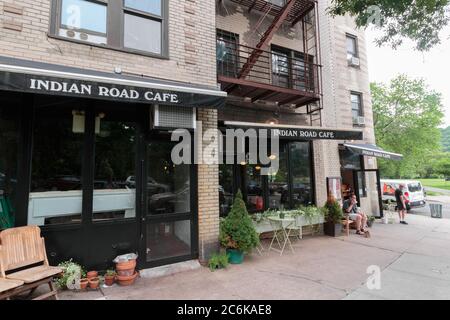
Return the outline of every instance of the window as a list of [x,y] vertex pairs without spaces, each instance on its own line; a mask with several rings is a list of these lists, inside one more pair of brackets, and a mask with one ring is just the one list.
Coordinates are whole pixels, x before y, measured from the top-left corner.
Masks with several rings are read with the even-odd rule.
[[56,0],[54,4],[54,15],[51,30],[54,35],[78,41],[139,53],[161,56],[167,56],[167,0],[129,0],[117,1],[95,0]]
[[216,56],[218,73],[221,75],[231,77],[236,77],[237,75],[239,64],[239,35],[227,31],[221,30],[217,30],[216,45]]
[[353,124],[357,125],[361,125],[360,117],[364,116],[363,115],[362,98],[362,94],[353,92],[351,94],[351,102],[352,112]]
[[[98,107],[96,114],[97,129],[95,136],[95,157],[94,180],[93,209],[93,221],[103,221],[121,219],[136,218],[136,179],[135,163],[136,153],[135,149],[137,124],[132,121],[134,114],[132,111],[124,108],[112,108],[109,104],[102,108]],[[132,117],[127,117],[127,115],[132,115]]]
[[311,144],[308,142],[294,142],[290,144],[290,153],[291,151],[290,159],[291,163],[292,195],[293,199],[292,199],[294,207],[311,205],[314,201],[313,196],[313,177],[311,153]]
[[16,198],[18,186],[18,161],[19,139],[20,125],[19,118],[20,110],[16,107],[22,103],[18,97],[3,94],[0,98],[0,230],[15,227]]
[[277,86],[305,91],[314,91],[315,83],[313,57],[296,51],[276,46],[272,46],[271,54],[272,70],[272,84]]
[[347,60],[350,61],[354,58],[358,58],[359,57],[357,41],[357,37],[351,35],[347,35],[346,37],[347,55]]
[[286,4],[286,0],[266,0],[267,2],[277,5],[281,7],[285,5]]
[[84,142],[85,114],[83,109],[77,104],[61,104],[56,107],[49,103],[42,102],[36,106],[33,134],[32,171],[29,199],[28,220],[28,225],[80,224],[82,212],[82,162],[84,151]]
[[162,38],[162,21],[161,0],[141,0],[137,1],[129,0],[125,0],[124,19],[124,47],[128,48],[157,54],[161,54]]

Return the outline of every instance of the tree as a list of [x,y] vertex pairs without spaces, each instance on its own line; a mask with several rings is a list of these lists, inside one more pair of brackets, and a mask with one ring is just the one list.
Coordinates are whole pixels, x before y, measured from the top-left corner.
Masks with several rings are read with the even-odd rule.
[[446,152],[450,152],[450,126],[445,129],[442,129],[442,140],[443,150]]
[[342,15],[349,14],[355,17],[356,22],[359,27],[367,27],[374,25],[384,33],[377,41],[377,45],[390,44],[394,49],[402,44],[404,38],[409,38],[414,42],[417,50],[422,51],[427,51],[440,42],[440,31],[449,24],[450,14],[449,8],[450,0],[333,0],[329,10],[332,15]]
[[441,151],[441,132],[439,128],[444,116],[440,94],[429,89],[423,79],[410,79],[404,75],[399,75],[387,85],[375,83],[371,83],[375,132],[378,145],[384,149],[405,155],[404,160],[400,161],[393,161],[379,160],[380,167],[383,176],[395,178],[411,178],[416,177],[424,173],[426,165],[434,156]]

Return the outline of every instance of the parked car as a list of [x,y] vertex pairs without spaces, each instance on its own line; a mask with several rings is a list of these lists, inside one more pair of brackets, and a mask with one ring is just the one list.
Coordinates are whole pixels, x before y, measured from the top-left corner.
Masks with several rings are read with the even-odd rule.
[[406,180],[381,180],[382,190],[383,194],[382,196],[383,202],[395,201],[395,191],[401,183],[406,187],[402,190],[406,199],[407,208],[408,210],[419,207],[424,207],[426,204],[425,194],[425,190],[422,185],[420,181]]

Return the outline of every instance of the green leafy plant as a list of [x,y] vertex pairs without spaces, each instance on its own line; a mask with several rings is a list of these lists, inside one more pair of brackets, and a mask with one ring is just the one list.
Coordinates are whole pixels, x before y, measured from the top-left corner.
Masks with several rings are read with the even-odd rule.
[[72,287],[74,283],[86,277],[86,271],[80,264],[73,262],[72,259],[63,262],[58,265],[63,271],[62,276],[57,279],[56,282],[57,287],[61,289],[73,289]]
[[116,274],[117,273],[113,270],[110,269],[106,271],[105,276],[115,276]]
[[343,211],[340,205],[337,201],[333,199],[334,200],[329,199],[326,203],[324,207],[325,211],[325,219],[327,222],[336,224],[340,223],[344,216]]
[[246,253],[249,252],[259,244],[259,238],[251,218],[248,213],[245,203],[242,197],[240,190],[237,194],[230,212],[228,216],[220,221],[220,232],[219,239],[222,246],[228,249],[234,249],[242,251]]
[[211,257],[208,262],[208,266],[211,271],[214,271],[218,269],[222,269],[226,268],[229,264],[229,258],[227,254],[225,253],[214,253]]

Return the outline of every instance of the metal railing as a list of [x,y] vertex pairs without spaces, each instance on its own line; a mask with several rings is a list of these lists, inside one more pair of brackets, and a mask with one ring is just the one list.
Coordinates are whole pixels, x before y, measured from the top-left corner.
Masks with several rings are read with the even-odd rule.
[[[218,38],[217,41],[217,71],[219,76],[250,81],[263,84],[269,84],[278,87],[287,88],[310,93],[320,94],[320,85],[319,78],[320,66],[314,63],[314,57],[298,52],[292,52],[266,51],[247,46],[230,41]],[[254,61],[250,61],[255,50],[259,50],[258,58]]]

